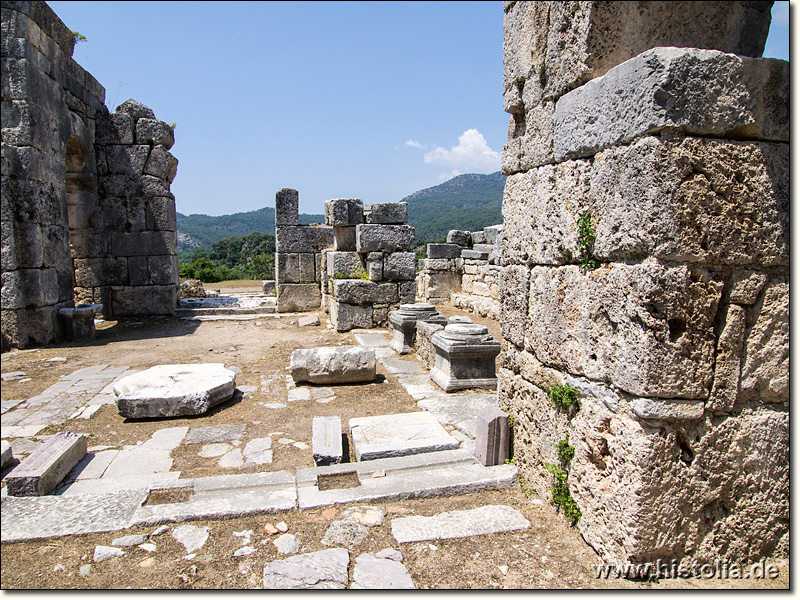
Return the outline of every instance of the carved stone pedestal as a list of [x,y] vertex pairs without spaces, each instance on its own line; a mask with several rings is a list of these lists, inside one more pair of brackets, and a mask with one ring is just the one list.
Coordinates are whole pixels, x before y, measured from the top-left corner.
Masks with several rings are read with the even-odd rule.
[[447,392],[469,388],[481,388],[496,389],[497,383],[495,360],[501,349],[500,341],[494,340],[486,327],[478,324],[450,324],[432,336],[431,341],[436,353],[434,366],[431,372],[431,380]]
[[425,321],[445,325],[447,321],[445,317],[438,312],[433,305],[424,303],[404,304],[397,310],[389,313],[389,320],[393,328],[393,336],[389,346],[400,354],[408,354],[414,347],[417,321]]

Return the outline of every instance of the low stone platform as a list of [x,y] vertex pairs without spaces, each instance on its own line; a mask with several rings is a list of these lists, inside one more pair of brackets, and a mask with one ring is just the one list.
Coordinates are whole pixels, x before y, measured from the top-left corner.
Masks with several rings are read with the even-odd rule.
[[276,314],[276,297],[257,293],[255,294],[242,294],[234,296],[224,296],[216,298],[189,298],[180,300],[179,306],[174,312],[175,316],[182,317],[224,315]]
[[427,412],[411,413],[349,419],[349,425],[355,454],[358,461],[363,461],[447,450],[458,449],[459,442],[447,433],[434,416]]

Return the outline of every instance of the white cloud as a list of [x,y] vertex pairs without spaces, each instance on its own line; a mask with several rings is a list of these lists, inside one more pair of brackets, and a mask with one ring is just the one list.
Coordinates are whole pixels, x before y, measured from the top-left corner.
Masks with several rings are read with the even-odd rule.
[[405,142],[405,146],[410,147],[412,147],[422,149],[424,146],[419,142],[410,139]]
[[462,174],[458,169],[455,169],[448,173],[443,173],[438,176],[440,180],[445,181],[445,180],[449,180]]
[[457,170],[465,172],[495,171],[500,168],[500,154],[489,147],[483,135],[476,129],[468,129],[458,139],[458,144],[447,150],[441,147],[437,147],[424,155],[424,163],[443,165],[453,167]]

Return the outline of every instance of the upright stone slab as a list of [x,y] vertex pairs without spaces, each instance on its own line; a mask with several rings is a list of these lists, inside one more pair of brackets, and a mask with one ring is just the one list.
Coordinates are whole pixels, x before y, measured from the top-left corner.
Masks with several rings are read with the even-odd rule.
[[282,188],[276,194],[276,226],[287,225],[299,225],[299,194],[297,190],[288,188]]
[[416,336],[417,322],[422,321],[439,324],[443,326],[446,324],[446,318],[436,311],[434,305],[423,303],[415,304],[401,304],[398,310],[389,312],[389,320],[393,328],[393,336],[389,346],[400,354],[407,354],[414,349]]
[[361,199],[332,199],[325,201],[324,207],[325,221],[326,225],[341,227],[358,225],[364,223],[363,204]]
[[318,466],[324,466],[341,463],[343,458],[343,447],[342,442],[341,419],[339,416],[317,416],[312,419],[312,449],[314,462]]
[[227,401],[232,397],[235,389],[235,373],[219,363],[193,365],[160,365],[126,377],[114,384],[113,389],[116,396],[119,414],[128,418],[153,418],[204,414],[212,407]]
[[24,460],[5,478],[8,494],[12,496],[43,496],[54,490],[63,479],[84,457],[87,451],[86,436],[69,433],[58,433],[35,450]]
[[375,353],[374,348],[358,346],[338,346],[296,350],[291,354],[290,365],[291,374],[295,382],[306,382],[324,384],[337,384],[371,382],[375,379],[376,371]]
[[476,456],[483,466],[491,466],[503,464],[509,456],[509,414],[501,410],[496,406],[489,406],[480,411],[477,418]]
[[435,364],[431,372],[431,379],[447,392],[470,388],[478,388],[497,389],[497,378],[495,368],[495,360],[501,349],[501,344],[492,338],[485,326],[474,324],[450,324],[432,336],[431,342],[436,352]]
[[12,450],[10,443],[6,440],[2,440],[0,443],[0,470],[3,470],[9,465],[13,462],[14,458]]

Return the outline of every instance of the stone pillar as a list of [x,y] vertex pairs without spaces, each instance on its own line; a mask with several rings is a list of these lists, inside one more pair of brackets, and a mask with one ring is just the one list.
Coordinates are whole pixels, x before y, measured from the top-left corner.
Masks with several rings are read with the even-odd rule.
[[275,265],[278,312],[300,312],[318,310],[322,303],[321,287],[323,279],[322,254],[325,249],[334,245],[334,235],[332,227],[321,225],[299,225],[298,203],[300,198],[297,190],[283,188],[276,193],[276,256]]
[[501,349],[501,344],[492,338],[485,326],[474,324],[450,324],[432,336],[431,341],[436,353],[435,362],[430,374],[431,380],[447,392],[471,388],[479,388],[496,389],[497,383],[495,360]]
[[526,483],[548,498],[553,479],[544,464],[559,464],[558,442],[569,440],[575,455],[564,467],[571,496],[581,513],[577,528],[605,561],[642,563],[659,559],[753,561],[765,556],[788,556],[788,229],[788,62],[759,57],[769,25],[770,2],[693,3],[507,2],[505,21],[505,107],[512,115],[502,169],[508,176],[504,196],[500,298],[502,332],[506,344],[499,373],[499,405],[514,417],[515,455]]
[[89,304],[87,305],[80,305],[75,308],[61,308],[59,311],[59,316],[64,323],[65,336],[67,340],[74,341],[87,340],[94,339],[96,333],[94,320],[96,316],[104,308],[99,304]]
[[417,322],[422,321],[439,324],[444,326],[447,322],[445,317],[438,312],[433,305],[421,303],[414,304],[401,304],[398,310],[390,312],[389,321],[393,328],[393,336],[389,346],[400,354],[406,354],[414,350],[415,344]]
[[509,414],[501,410],[496,406],[489,406],[480,411],[477,418],[477,430],[475,450],[477,459],[485,466],[493,466],[503,464],[508,457],[509,449]]

